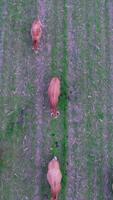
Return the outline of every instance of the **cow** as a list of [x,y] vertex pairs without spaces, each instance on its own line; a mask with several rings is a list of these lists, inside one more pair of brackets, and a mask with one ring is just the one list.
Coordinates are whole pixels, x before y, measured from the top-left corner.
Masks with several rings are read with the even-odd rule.
[[50,185],[51,189],[51,196],[52,194],[51,200],[58,200],[58,196],[61,190],[61,186],[62,174],[61,174],[59,162],[58,163],[57,157],[55,157],[49,162],[48,166],[47,179]]
[[48,94],[50,102],[51,112],[51,116],[55,118],[57,118],[60,113],[57,109],[58,100],[60,95],[60,81],[58,77],[53,77],[51,81],[50,82],[48,90]]
[[39,44],[42,33],[42,25],[39,18],[38,18],[34,20],[32,24],[31,30],[31,34],[33,43],[33,45],[32,49],[35,51],[37,51],[39,48]]

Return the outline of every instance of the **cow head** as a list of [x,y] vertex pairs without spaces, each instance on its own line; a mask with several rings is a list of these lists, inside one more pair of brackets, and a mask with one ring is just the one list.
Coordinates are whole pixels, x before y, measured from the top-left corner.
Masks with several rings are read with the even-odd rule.
[[35,40],[33,41],[33,45],[32,49],[35,51],[39,50],[38,49],[38,42],[39,41]]
[[57,110],[52,109],[51,112],[51,117],[55,118],[59,118],[58,117],[60,114],[61,113]]

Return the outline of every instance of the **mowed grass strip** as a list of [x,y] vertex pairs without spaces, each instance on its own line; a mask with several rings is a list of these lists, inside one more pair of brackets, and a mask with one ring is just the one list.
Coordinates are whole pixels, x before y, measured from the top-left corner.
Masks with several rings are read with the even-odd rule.
[[[71,195],[74,195],[79,199],[80,197],[80,199],[84,198],[89,199],[93,198],[93,190],[94,192],[93,185],[94,165],[95,157],[94,152],[96,145],[96,140],[95,142],[96,135],[94,134],[93,121],[94,123],[93,108],[93,91],[95,88],[93,84],[94,79],[93,81],[94,64],[93,55],[92,56],[93,51],[91,42],[94,40],[94,34],[92,34],[93,30],[93,25],[94,21],[93,16],[92,3],[91,1],[86,4],[80,3],[77,2],[77,5],[75,6],[76,10],[73,14],[73,20],[75,24],[76,29],[76,46],[75,46],[77,54],[77,58],[75,59],[75,63],[73,63],[73,65],[75,64],[75,73],[78,73],[78,77],[76,77],[75,85],[75,89],[77,87],[78,94],[77,92],[76,94],[77,102],[79,106],[83,109],[83,114],[84,118],[82,122],[78,124],[78,128],[76,123],[75,125],[75,134],[78,140],[78,146],[76,143],[75,148],[75,158],[76,174],[77,174],[75,179],[76,185],[76,189],[72,191],[76,191],[76,193]],[[88,23],[85,27],[84,23],[85,24]],[[85,9],[84,7],[85,4]],[[87,12],[87,17],[86,15]],[[88,192],[87,190],[88,187]]]
[[[86,12],[85,10],[86,16],[85,20],[86,26],[86,42],[87,40],[86,49],[86,69],[87,73],[86,78],[86,86],[87,88],[85,89],[87,101],[86,102],[86,136],[87,140],[86,145],[87,169],[88,189],[87,194],[87,198],[90,199],[94,198],[98,195],[100,199],[103,199],[103,195],[102,191],[103,185],[103,171],[102,173],[103,159],[102,161],[101,156],[103,153],[103,148],[102,144],[103,136],[103,127],[101,122],[102,114],[101,116],[102,110],[102,108],[100,102],[100,97],[101,99],[99,86],[100,77],[98,76],[98,72],[100,68],[99,62],[101,59],[101,48],[100,46],[101,42],[100,25],[101,27],[100,14],[100,8],[101,4],[99,2],[87,1],[86,2]],[[96,186],[96,185],[98,181],[98,186]],[[93,181],[96,180],[96,183]],[[99,191],[97,188],[99,187]],[[95,5],[97,4],[98,6]],[[98,179],[99,176],[99,181]]]
[[[105,65],[107,76],[105,77],[107,77],[105,81],[106,93],[106,130],[105,139],[106,143],[105,150],[107,149],[107,158],[108,162],[107,171],[108,182],[107,184],[106,182],[108,191],[105,195],[108,196],[108,199],[111,199],[113,195],[112,187],[113,179],[113,172],[112,174],[113,166],[113,136],[112,132],[113,128],[113,109],[112,111],[113,103],[113,81],[112,77],[113,71],[113,65],[112,60],[113,50],[112,35],[113,17],[113,2],[105,2],[105,3],[104,7],[106,12],[105,13],[104,17],[105,27]],[[108,193],[109,191],[109,195]]]
[[84,22],[85,8],[85,2],[80,1],[76,1],[76,2],[71,1],[71,5],[69,0],[68,10],[68,14],[70,21],[68,19],[68,21],[70,28],[68,28],[69,38],[69,70],[68,68],[69,74],[68,79],[70,84],[69,85],[69,105],[68,110],[69,108],[69,126],[70,128],[68,132],[69,132],[69,136],[68,141],[70,145],[68,152],[69,158],[69,172],[70,176],[68,178],[68,194],[70,198],[74,199],[84,199],[85,197],[85,193],[87,189],[86,168],[86,147],[85,143],[86,139],[85,124],[84,126],[85,117],[84,108],[86,104],[85,105],[86,97],[86,88],[84,68],[85,68],[85,40],[85,27]]
[[0,194],[1,200],[7,199],[12,200],[18,198],[25,199],[23,198],[28,198],[32,199],[34,192],[34,180],[35,182],[34,174],[35,164],[34,160],[35,150],[35,137],[34,137],[36,129],[35,124],[35,111],[34,104],[35,106],[34,97],[35,93],[36,93],[34,85],[34,72],[32,69],[31,61],[29,64],[31,48],[30,41],[30,33],[31,22],[34,16],[32,14],[36,7],[36,6],[32,4],[32,1],[28,0],[27,2],[23,1],[19,1],[15,2],[14,1],[6,2],[7,19],[3,18],[2,25],[5,26],[4,49],[3,67],[2,76],[2,87],[1,89],[3,97],[0,97],[1,107],[0,112],[1,110],[1,127],[0,142],[1,146],[0,173],[1,178],[0,181]]
[[[1,187],[0,188],[1,199],[7,199],[7,195],[9,199],[15,199],[16,197],[20,198],[19,197],[23,198],[23,196],[28,196],[32,198],[32,195],[34,183],[34,156],[33,158],[34,152],[33,143],[34,141],[33,136],[35,132],[35,126],[33,122],[31,126],[30,121],[34,121],[33,117],[33,113],[30,111],[33,110],[32,106],[31,101],[26,101],[26,99],[18,97],[4,97],[0,98],[0,100],[1,104],[2,102],[3,112],[3,120],[1,126],[0,144],[1,148],[0,167],[0,177],[1,175],[0,183]],[[29,177],[32,184],[32,186],[28,184],[27,183],[27,187],[25,187],[27,180],[29,183]],[[32,138],[32,142],[31,143],[27,137]],[[31,151],[32,148],[32,153]]]
[[[63,178],[62,183],[62,191],[61,198],[65,198],[66,185],[67,179],[67,171],[66,167],[67,155],[67,131],[68,127],[67,122],[67,102],[68,104],[67,95],[68,91],[67,80],[68,57],[67,50],[67,14],[66,1],[62,1],[62,5],[60,1],[55,1],[55,5],[54,6],[55,12],[53,17],[54,23],[53,22],[54,28],[54,32],[52,48],[51,60],[51,72],[52,76],[57,76],[60,78],[61,82],[61,94],[59,102],[59,107],[60,115],[58,119],[53,119],[51,122],[51,129],[50,133],[53,138],[52,141],[52,152],[53,156],[56,155],[60,161]],[[63,45],[61,50],[60,48],[62,58],[58,58],[59,51],[59,48],[58,43],[60,42],[60,38]],[[63,27],[63,29],[62,30],[59,24],[61,23]],[[58,66],[58,59],[60,60],[60,66]],[[59,149],[57,146],[56,141],[58,141]],[[59,22],[59,19],[63,20]],[[63,13],[63,18],[62,16]]]
[[[107,88],[110,88],[109,75],[110,77],[109,60],[109,27],[108,10],[105,5],[103,1],[97,1],[93,4],[92,2],[93,11],[94,15],[93,17],[95,21],[91,22],[91,12],[88,12],[90,17],[86,18],[86,25],[88,45],[88,50],[86,56],[88,61],[87,63],[88,75],[87,80],[89,80],[87,83],[88,88],[87,93],[90,99],[93,97],[93,99],[88,101],[90,102],[87,105],[87,113],[89,113],[86,122],[87,131],[89,132],[87,143],[87,153],[88,165],[87,163],[88,171],[88,180],[89,178],[87,198],[89,199],[93,198],[104,199],[107,194],[110,199],[110,195],[107,183],[105,182],[104,175],[108,178],[109,168],[109,157],[111,157],[112,147],[110,144],[111,143],[109,139],[107,140],[104,138],[108,136],[107,135],[106,130],[108,133],[110,127],[106,124],[110,121],[112,113],[108,112],[109,108],[108,104],[109,100],[111,103],[110,94],[110,90]],[[108,151],[110,145],[111,147],[110,151]],[[93,35],[95,40],[93,40],[92,35]],[[86,5],[86,9],[88,9],[87,4]],[[94,185],[94,178],[96,182]],[[109,185],[109,179],[107,179],[108,183]],[[96,190],[94,190],[97,183]],[[87,0],[88,4],[89,6],[89,2]],[[92,26],[93,24],[94,22],[94,26]],[[94,30],[94,32],[91,31]],[[108,93],[109,90],[109,95]],[[96,179],[95,178],[96,175]]]
[[4,6],[4,0],[1,0],[0,3],[0,24],[2,28],[3,23],[2,22],[3,16],[4,12],[3,14],[4,8],[3,10]]
[[107,118],[105,109],[104,109],[106,105],[106,91],[105,82],[107,78],[107,73],[105,65],[105,34],[106,28],[103,20],[105,12],[106,12],[104,9],[104,1],[99,1],[97,0],[95,3],[95,11],[93,12],[96,12],[95,19],[95,47],[94,49],[96,54],[95,59],[96,57],[96,64],[95,77],[97,85],[97,96],[95,100],[95,116],[96,130],[95,128],[97,139],[97,147],[98,153],[96,159],[97,157],[96,163],[97,175],[96,173],[97,179],[97,198],[102,199],[106,198],[105,197],[104,185],[106,184],[104,178],[105,175],[103,169],[105,166],[104,160],[106,159],[104,153],[104,144],[105,146],[104,139],[104,135],[107,127],[105,122],[106,118]]
[[96,133],[98,140],[97,139],[98,149],[98,162],[99,164],[97,168],[98,171],[97,174],[98,193],[97,197],[101,199],[102,199],[106,198],[111,199],[110,183],[110,179],[109,172],[111,171],[110,160],[111,155],[113,150],[113,147],[109,152],[109,148],[111,141],[109,137],[110,132],[108,123],[109,124],[112,113],[113,112],[109,112],[109,105],[111,105],[111,97],[110,97],[112,93],[111,90],[112,86],[110,82],[110,75],[111,71],[109,63],[110,59],[109,36],[110,36],[109,31],[109,21],[108,12],[109,14],[108,5],[103,1],[96,1],[95,5],[95,9],[96,17],[95,15],[96,33],[96,46],[97,48],[95,49],[96,55],[96,61],[98,68],[96,69],[96,73],[95,77],[97,78],[98,84],[97,90],[98,94],[97,98],[96,99],[96,106],[95,121],[97,121],[97,128],[98,136]]

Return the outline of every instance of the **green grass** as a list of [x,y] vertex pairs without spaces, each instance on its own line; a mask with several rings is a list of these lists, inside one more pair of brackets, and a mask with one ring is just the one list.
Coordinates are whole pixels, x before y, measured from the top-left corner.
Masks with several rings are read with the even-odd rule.
[[105,54],[106,58],[105,62],[106,74],[105,85],[104,85],[106,89],[106,99],[107,109],[106,107],[107,122],[106,126],[108,133],[108,139],[107,137],[108,142],[108,146],[107,146],[109,154],[109,189],[111,193],[111,190],[113,195],[113,192],[111,188],[111,184],[113,183],[112,173],[113,163],[113,136],[112,132],[113,128],[113,114],[111,109],[113,104],[113,98],[111,94],[112,94],[112,78],[111,80],[112,72],[112,65],[110,55],[112,56],[112,48],[111,50],[112,45],[110,43],[110,38],[112,38],[112,33],[110,31],[110,26],[111,26],[110,22],[109,9],[109,5],[108,1],[105,1],[105,11],[106,9],[104,21],[105,23],[105,34],[106,40],[104,40],[105,44]]
[[[97,141],[95,135],[94,124],[95,126],[94,120],[92,108],[93,103],[93,99],[89,100],[87,98],[86,113],[88,114],[86,118],[86,135],[87,133],[89,134],[85,136],[87,137],[86,151],[87,161],[87,168],[88,186],[87,195],[87,199],[91,199],[94,192],[93,187],[93,182],[94,176],[93,178],[95,163],[96,155],[92,155],[92,150],[95,149],[96,149],[97,143]],[[93,88],[94,72],[95,64],[95,56],[93,48],[91,45],[92,42],[94,42],[95,36],[93,30],[94,19],[94,15],[93,14],[93,18],[90,18],[90,14],[89,16],[90,10],[94,14],[94,9],[92,6],[92,2],[88,6],[89,1],[86,1],[86,8],[85,12],[86,14],[87,12],[85,22],[86,20],[86,33],[87,41],[86,58],[85,56],[86,62],[86,68],[88,72],[88,74],[86,78],[87,85],[85,89],[86,95],[87,95],[86,99],[90,94],[93,98],[93,90],[96,88]],[[98,29],[99,19],[98,15],[96,19],[96,25],[95,23],[96,29]],[[96,36],[96,42],[98,45],[98,41]],[[98,56],[98,53],[100,52],[96,52],[96,56]],[[98,11],[99,10],[96,10],[96,16]],[[93,58],[92,56],[93,53]]]
[[[0,98],[0,142],[1,146],[0,163],[0,192],[1,200],[10,199],[12,200],[16,198],[16,190],[18,187],[19,198],[24,198],[25,195],[32,199],[35,183],[34,184],[35,174],[34,157],[36,149],[35,132],[36,134],[35,97],[37,88],[34,84],[34,80],[36,79],[35,70],[31,65],[35,59],[31,53],[30,44],[30,30],[31,24],[37,12],[37,2],[30,0],[26,1],[22,0],[18,0],[14,6],[14,1],[7,2],[8,8],[8,15],[3,19],[2,10],[3,12],[4,2],[0,0],[0,19],[6,20],[5,22],[4,54],[3,61],[4,62],[1,87],[3,95],[7,95],[7,97]],[[73,10],[73,19],[72,23],[76,36],[76,48],[77,54],[73,64],[75,65],[76,79],[74,83],[79,94],[75,94],[76,98],[74,103],[81,104],[83,109],[84,115],[83,123],[75,123],[73,126],[75,130],[75,137],[83,144],[82,148],[84,152],[76,145],[74,150],[75,154],[75,169],[78,169],[78,173],[82,173],[83,165],[85,165],[88,189],[85,190],[84,198],[91,200],[96,191],[98,200],[103,200],[105,194],[103,193],[104,183],[104,176],[103,172],[104,160],[104,142],[107,146],[109,171],[112,170],[113,162],[113,141],[112,132],[113,128],[112,117],[112,112],[111,108],[113,104],[112,89],[112,79],[110,78],[111,70],[110,55],[112,55],[112,49],[110,49],[110,36],[109,23],[109,12],[108,1],[98,0],[94,1],[86,0],[85,2],[81,1],[76,1],[72,8]],[[43,133],[47,135],[45,140],[50,144],[50,152],[51,156],[57,156],[61,164],[61,169],[63,177],[62,184],[61,199],[66,199],[67,189],[67,171],[68,133],[68,83],[67,77],[68,73],[68,52],[67,37],[68,31],[67,22],[67,0],[62,1],[58,0],[53,2],[51,14],[50,18],[52,30],[50,32],[52,39],[52,48],[50,70],[51,76],[58,76],[61,80],[61,94],[58,107],[61,114],[58,119],[51,119],[50,126],[44,122],[45,125]],[[31,143],[31,152],[30,157],[23,155],[23,139],[25,135],[29,136]],[[24,90],[26,97],[19,96],[15,96],[16,87],[17,81],[24,81],[25,85]],[[44,174],[41,184],[41,199],[49,191],[45,182],[46,165],[44,165],[42,170]],[[94,190],[94,178],[95,172],[97,177],[97,191]],[[32,177],[27,176],[21,171],[26,169],[29,175],[29,169]],[[45,163],[49,160],[47,153],[43,151],[45,147],[42,148],[43,156],[47,155]],[[17,80],[16,71],[20,70],[20,80]],[[42,117],[48,124],[48,119],[45,119],[46,113]],[[0,20],[1,27],[4,26],[4,23]],[[105,134],[107,134],[108,139],[104,139]],[[109,185],[113,182],[110,177]],[[83,161],[79,155],[85,157]],[[23,78],[28,78],[27,83]],[[17,172],[17,176],[13,175]],[[79,194],[75,193],[75,197]],[[62,49],[60,45],[62,43]]]
[[[35,165],[34,161],[35,149],[35,140],[34,134],[36,130],[35,131],[35,126],[34,122],[35,117],[33,113],[34,111],[33,105],[33,101],[25,99],[22,97],[6,97],[2,99],[3,105],[5,110],[6,108],[10,109],[7,115],[3,112],[3,118],[4,132],[2,129],[0,141],[3,151],[3,156],[1,157],[0,164],[1,182],[0,180],[1,189],[0,193],[3,195],[3,199],[7,199],[7,195],[9,195],[9,199],[15,199],[15,191],[18,186],[18,191],[21,191],[19,196],[27,195],[32,198],[33,193],[34,189],[34,179]],[[29,155],[29,159],[24,155],[23,150],[23,139],[25,135],[31,139],[32,140],[31,144],[32,145],[28,147],[33,149],[31,155]],[[29,172],[29,168],[33,177],[25,177],[25,175],[23,171]],[[10,182],[9,186],[6,186],[6,179],[8,175],[9,177]],[[17,177],[14,176],[14,174],[17,174]],[[30,184],[28,184],[29,180],[30,178]],[[27,187],[25,187],[25,186],[27,182]],[[31,156],[33,157],[31,161]],[[14,191],[11,189],[14,188]],[[4,194],[4,190],[6,191]],[[13,112],[12,110],[13,107]]]
[[[7,2],[8,13],[7,20],[5,19],[5,26],[4,49],[4,55],[3,60],[4,64],[2,74],[2,85],[1,85],[3,97],[0,98],[1,107],[0,119],[1,117],[0,143],[3,150],[3,154],[0,160],[0,194],[1,200],[10,199],[20,198],[24,198],[26,194],[31,200],[34,194],[35,177],[34,179],[35,167],[35,163],[34,159],[35,155],[35,134],[36,130],[35,121],[35,108],[34,99],[36,92],[33,82],[35,77],[34,72],[31,68],[27,69],[26,58],[28,61],[28,57],[24,57],[24,55],[27,55],[28,51],[26,51],[27,42],[25,40],[26,36],[25,35],[23,40],[23,34],[22,27],[25,27],[26,33],[28,35],[32,19],[29,14],[29,9],[31,5],[31,1],[25,3],[26,8],[21,5],[20,1],[13,5],[13,1]],[[26,85],[26,97],[13,93],[16,89],[17,83],[18,78],[16,72],[18,69],[22,76],[20,78],[24,80],[25,76],[29,75],[29,80]],[[23,153],[25,147],[23,147],[23,141],[25,135],[31,140],[31,144],[28,148],[32,149],[28,159],[26,153]],[[28,11],[27,16],[24,12],[27,7]],[[14,176],[15,173],[18,176]],[[26,17],[28,19],[25,21]],[[26,173],[28,174],[26,178]],[[16,189],[18,191],[16,194]]]
[[[58,78],[60,73],[61,85],[61,95],[59,101],[59,110],[61,114],[60,113],[59,119],[51,121],[51,130],[50,134],[52,135],[52,152],[53,156],[56,155],[59,159],[60,157],[61,165],[61,169],[63,177],[62,184],[62,191],[61,198],[65,199],[67,182],[67,165],[66,167],[67,159],[67,150],[68,152],[67,145],[67,134],[68,130],[67,113],[67,107],[68,101],[67,97],[68,95],[67,78],[68,62],[67,43],[67,15],[66,0],[65,2],[64,0],[63,5],[64,14],[62,24],[63,22],[63,31],[61,34],[60,30],[58,33],[58,29],[57,25],[55,22],[54,25],[55,25],[54,30],[54,44],[52,50],[52,56],[51,54],[52,59],[51,66],[51,70],[52,76],[58,76]],[[60,67],[62,67],[62,71],[59,70],[58,64],[58,60],[59,47],[57,42],[60,42],[60,39],[63,40],[63,45],[62,50],[60,50],[63,55],[63,59],[60,59]],[[60,10],[59,13],[55,6],[56,12],[54,18],[56,22],[58,21],[58,17]],[[59,141],[61,148],[57,148],[56,145],[56,141]],[[58,123],[60,128],[60,131],[58,127]],[[60,135],[61,133],[61,137]]]
[[[86,130],[91,133],[90,134],[87,140],[87,151],[92,153],[92,149],[97,149],[97,155],[95,154],[94,158],[91,158],[88,153],[87,157],[88,161],[87,163],[88,173],[88,185],[87,198],[91,200],[93,192],[93,177],[94,171],[95,161],[98,160],[104,150],[104,143],[103,136],[104,138],[105,125],[104,123],[106,119],[106,117],[108,117],[106,112],[104,111],[103,107],[106,103],[106,87],[105,87],[107,78],[109,81],[109,76],[104,63],[106,59],[105,55],[103,54],[104,50],[102,49],[103,47],[103,39],[105,43],[105,31],[102,22],[102,18],[100,18],[100,3],[102,2],[97,1],[96,0],[94,9],[95,13],[94,22],[90,21],[90,17],[86,19],[87,23],[86,26],[88,42],[87,43],[87,48],[86,57],[88,58],[87,65],[88,74],[87,79],[87,87],[86,91],[87,96],[90,94],[94,97],[91,102],[89,100],[89,103],[86,108],[87,108],[86,113],[89,113],[88,117],[86,120]],[[98,169],[96,166],[97,170],[97,177],[98,191],[96,191],[99,199],[101,200],[104,199],[103,186],[104,181],[103,176],[104,176],[103,172],[104,158],[102,157]],[[99,48],[95,50],[95,48],[90,46],[90,45],[93,40],[93,36],[95,39],[95,43]],[[96,89],[98,96],[96,98],[93,93]],[[95,25],[95,32],[92,32],[93,28],[92,30],[93,22]],[[93,105],[95,109],[92,113],[92,105]],[[91,53],[93,53],[93,58],[91,54]],[[97,128],[95,130],[95,124]],[[87,6],[86,9],[88,9]],[[107,23],[108,25],[108,20]]]

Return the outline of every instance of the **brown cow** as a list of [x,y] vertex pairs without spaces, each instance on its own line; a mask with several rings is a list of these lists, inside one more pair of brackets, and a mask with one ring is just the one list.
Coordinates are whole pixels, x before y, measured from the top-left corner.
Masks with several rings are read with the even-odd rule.
[[48,95],[50,100],[51,112],[51,116],[55,117],[56,119],[59,114],[60,114],[58,110],[57,109],[58,99],[60,95],[60,82],[59,78],[55,77],[53,78],[52,79],[49,86],[48,91]]
[[32,49],[36,51],[39,47],[39,43],[42,33],[42,25],[39,19],[38,17],[37,20],[36,18],[32,24],[31,30],[31,34],[33,43],[33,45]]
[[61,183],[62,175],[60,170],[60,166],[58,161],[56,157],[55,157],[49,162],[48,166],[47,179],[50,185],[51,189],[51,193],[52,195],[51,200],[58,200],[58,196],[61,190]]

